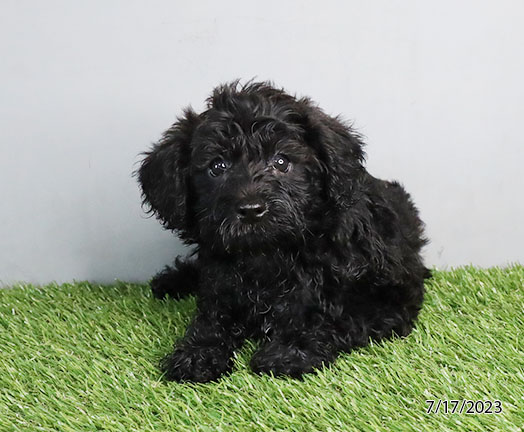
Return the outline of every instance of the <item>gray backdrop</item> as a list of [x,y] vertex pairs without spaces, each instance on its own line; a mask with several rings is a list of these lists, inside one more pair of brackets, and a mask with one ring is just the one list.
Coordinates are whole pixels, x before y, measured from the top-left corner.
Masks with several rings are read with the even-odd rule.
[[142,213],[138,188],[131,174],[142,151],[155,141],[187,103],[199,110],[213,85],[236,78],[271,79],[291,92],[311,96],[330,114],[342,113],[367,137],[368,169],[377,177],[401,180],[417,202],[432,242],[426,250],[427,264],[440,267],[472,264],[483,266],[506,264],[524,259],[523,150],[524,3],[520,1],[343,1],[144,1],[3,1],[0,19],[0,152],[0,280],[5,284],[21,280],[35,282],[82,280],[109,282],[116,278],[131,281],[145,280],[184,249],[174,237]]

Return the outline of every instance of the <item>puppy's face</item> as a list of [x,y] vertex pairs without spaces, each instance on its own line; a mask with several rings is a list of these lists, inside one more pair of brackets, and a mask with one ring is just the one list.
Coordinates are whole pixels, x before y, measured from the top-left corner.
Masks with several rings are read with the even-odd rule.
[[273,117],[259,117],[245,114],[240,118],[223,118],[222,112],[207,112],[208,118],[195,132],[192,142],[190,185],[194,194],[193,213],[197,221],[200,238],[207,239],[212,243],[219,242],[227,250],[247,247],[251,249],[277,242],[293,242],[301,240],[321,201],[322,186],[319,161],[313,149],[309,147],[294,125],[284,120]]
[[189,109],[164,135],[163,139],[147,153],[137,173],[145,202],[163,223],[166,228],[176,230],[185,242],[199,244],[201,248],[219,249],[232,252],[247,249],[254,251],[278,243],[280,247],[293,246],[305,240],[311,232],[321,235],[328,216],[335,221],[337,212],[344,211],[351,207],[363,169],[361,142],[351,129],[336,119],[328,116],[306,99],[297,99],[265,83],[252,83],[239,88],[238,82],[216,88],[208,102],[208,109],[199,115]]

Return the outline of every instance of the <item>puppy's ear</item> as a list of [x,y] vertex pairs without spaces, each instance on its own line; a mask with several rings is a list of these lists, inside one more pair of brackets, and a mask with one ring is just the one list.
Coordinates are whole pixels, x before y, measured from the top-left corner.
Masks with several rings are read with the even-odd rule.
[[331,117],[307,101],[303,106],[307,108],[302,118],[305,132],[305,138],[309,145],[316,150],[325,180],[325,189],[328,201],[338,208],[343,209],[350,207],[358,192],[358,187],[365,172],[363,165],[365,155],[363,149],[363,144],[359,135],[337,118]]
[[188,180],[191,151],[190,145],[194,131],[202,119],[191,109],[186,109],[183,116],[166,131],[160,141],[152,147],[150,151],[145,153],[145,156],[137,173],[139,182],[142,189],[143,204],[150,206],[149,211],[154,213],[162,222],[167,229],[178,230],[181,237],[189,236],[190,222],[188,215]]

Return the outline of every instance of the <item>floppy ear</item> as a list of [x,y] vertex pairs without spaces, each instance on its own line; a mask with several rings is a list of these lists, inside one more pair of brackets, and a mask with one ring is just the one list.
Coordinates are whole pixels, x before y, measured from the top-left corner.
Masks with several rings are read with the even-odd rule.
[[320,161],[325,180],[325,191],[329,202],[339,209],[348,209],[357,197],[359,184],[365,172],[363,165],[364,157],[363,144],[359,135],[338,119],[329,116],[320,109],[312,105],[309,101],[305,101],[306,110],[304,118],[305,139],[311,147],[315,149]]
[[150,206],[149,211],[154,213],[162,222],[165,228],[178,231],[182,238],[189,238],[191,225],[188,215],[188,201],[189,197],[188,180],[191,151],[190,145],[193,133],[200,122],[200,117],[190,109],[186,109],[183,116],[166,131],[160,141],[152,147],[150,151],[145,153],[145,156],[138,171],[138,180],[142,189],[143,204]]

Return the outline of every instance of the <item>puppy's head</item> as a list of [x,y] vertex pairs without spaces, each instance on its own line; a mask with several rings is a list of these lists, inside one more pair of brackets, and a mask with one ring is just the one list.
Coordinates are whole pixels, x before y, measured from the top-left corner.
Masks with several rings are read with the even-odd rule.
[[250,83],[242,87],[235,82],[215,89],[208,101],[208,110],[198,115],[189,108],[144,158],[138,174],[143,193],[144,201],[161,220],[166,228],[176,230],[185,241],[197,243],[201,246],[231,251],[262,248],[278,243],[284,247],[304,240],[307,234],[321,232],[325,217],[350,207],[355,196],[363,169],[362,165],[363,155],[360,139],[346,126],[336,119],[329,117],[307,99],[297,99],[265,83]]

